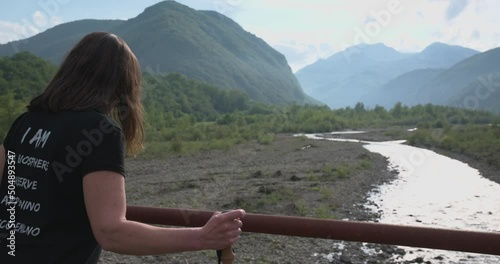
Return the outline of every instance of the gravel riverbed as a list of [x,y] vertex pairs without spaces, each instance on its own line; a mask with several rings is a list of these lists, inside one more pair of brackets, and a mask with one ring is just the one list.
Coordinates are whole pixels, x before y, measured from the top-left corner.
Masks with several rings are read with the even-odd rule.
[[[271,144],[263,145],[253,142],[240,144],[228,150],[214,150],[191,155],[175,156],[160,160],[149,160],[131,159],[127,160],[127,194],[128,204],[178,208],[214,210],[226,210],[240,207],[250,213],[257,213],[364,221],[377,221],[378,214],[364,208],[367,195],[375,187],[396,177],[396,172],[388,171],[386,158],[368,151],[359,143],[336,142],[321,140],[314,140],[288,135],[276,135]],[[241,240],[234,247],[236,254],[235,263],[392,263],[391,256],[406,253],[394,246],[294,237],[247,233],[243,233]],[[100,263],[216,263],[215,251],[200,251],[156,256],[127,256],[106,252],[101,255]],[[371,139],[386,140],[381,133],[373,134]]]

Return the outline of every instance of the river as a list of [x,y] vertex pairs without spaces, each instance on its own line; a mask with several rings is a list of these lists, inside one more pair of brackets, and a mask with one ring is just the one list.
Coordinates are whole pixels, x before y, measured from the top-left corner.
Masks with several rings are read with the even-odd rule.
[[[370,209],[381,213],[380,222],[385,223],[408,225],[417,225],[467,230],[489,231],[496,232],[500,231],[500,185],[481,176],[480,172],[464,163],[425,149],[405,145],[403,141],[379,142],[371,142],[355,140],[333,139],[328,140],[358,142],[365,143],[364,147],[372,152],[380,154],[388,158],[390,170],[395,170],[399,171],[397,179],[391,182],[377,187],[375,191],[369,194],[369,201],[365,206]],[[495,256],[449,251],[422,249],[403,247],[407,252],[404,258],[399,261],[413,260],[419,257],[432,263],[491,264],[500,262],[500,256]],[[307,136],[316,139],[322,138],[314,135]]]

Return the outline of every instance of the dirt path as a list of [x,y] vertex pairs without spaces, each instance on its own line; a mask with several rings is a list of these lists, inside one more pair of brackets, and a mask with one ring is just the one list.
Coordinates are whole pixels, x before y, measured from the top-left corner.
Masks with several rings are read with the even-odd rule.
[[[362,205],[365,201],[366,194],[375,186],[395,178],[395,173],[387,172],[387,160],[380,155],[371,153],[358,144],[296,138],[289,135],[278,135],[270,145],[261,145],[254,143],[241,144],[227,151],[211,151],[190,156],[174,157],[163,160],[128,160],[127,195],[129,204],[167,207],[215,210],[225,210],[235,208],[244,208],[247,212],[369,221],[374,221],[377,215],[366,211]],[[234,247],[237,254],[236,263],[364,263],[369,260],[373,263],[391,263],[385,261],[394,251],[396,247],[368,245],[378,253],[370,256],[360,249],[361,243],[346,243],[342,246],[331,240],[301,238],[255,234],[243,234],[242,239]],[[126,256],[105,252],[101,256],[101,263],[217,263],[214,250],[188,253],[145,257]],[[327,259],[329,253],[331,262]]]

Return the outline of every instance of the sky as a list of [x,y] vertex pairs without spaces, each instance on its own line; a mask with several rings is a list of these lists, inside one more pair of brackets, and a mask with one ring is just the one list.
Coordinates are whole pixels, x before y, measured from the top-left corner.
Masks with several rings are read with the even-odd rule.
[[[288,62],[294,72],[320,59],[324,59],[351,46],[363,43],[371,44],[380,42],[401,52],[418,52],[434,42],[440,42],[485,51],[500,46],[500,1],[496,0],[272,0],[176,0],[178,2],[198,10],[214,10],[229,17],[238,23],[246,30],[261,38],[274,48],[286,56]],[[88,0],[84,1],[70,0],[3,0],[0,6],[0,44],[26,38],[59,24],[82,19],[129,19],[138,15],[147,7],[161,0]]]

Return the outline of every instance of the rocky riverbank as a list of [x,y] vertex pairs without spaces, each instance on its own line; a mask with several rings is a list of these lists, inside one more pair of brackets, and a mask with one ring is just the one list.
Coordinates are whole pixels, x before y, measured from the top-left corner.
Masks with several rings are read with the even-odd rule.
[[[376,221],[377,214],[365,209],[366,195],[376,186],[394,178],[396,173],[387,171],[387,160],[378,154],[370,153],[360,144],[307,139],[290,135],[277,135],[271,144],[265,145],[254,143],[241,144],[230,149],[204,152],[193,155],[173,157],[163,160],[127,160],[127,195],[129,204],[179,208],[188,208],[214,210],[225,210],[235,208],[242,208],[251,213],[259,213],[366,221]],[[405,254],[402,250],[390,246],[345,242],[331,240],[244,233],[241,240],[234,247],[237,254],[236,263],[391,263],[390,258],[395,254]],[[125,256],[107,252],[102,254],[100,263],[216,263],[215,251],[200,251],[187,253],[145,257]]]

